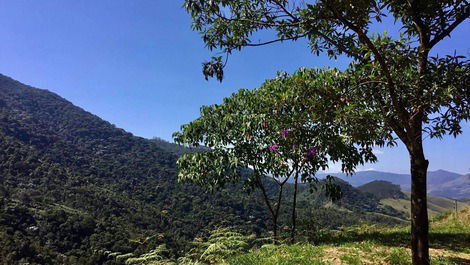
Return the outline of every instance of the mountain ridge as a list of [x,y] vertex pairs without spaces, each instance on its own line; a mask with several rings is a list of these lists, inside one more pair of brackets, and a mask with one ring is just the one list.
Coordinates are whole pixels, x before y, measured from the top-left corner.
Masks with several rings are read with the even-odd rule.
[[[428,193],[431,195],[441,196],[456,199],[462,200],[470,197],[470,178],[466,178],[469,174],[465,175],[445,170],[440,169],[433,171],[428,171]],[[372,171],[359,171],[350,176],[340,173],[320,173],[317,175],[321,178],[331,175],[345,180],[355,187],[358,187],[374,181],[387,181],[400,186],[404,191],[409,192],[411,189],[410,183],[412,177],[408,174],[393,173],[380,171],[370,170]]]

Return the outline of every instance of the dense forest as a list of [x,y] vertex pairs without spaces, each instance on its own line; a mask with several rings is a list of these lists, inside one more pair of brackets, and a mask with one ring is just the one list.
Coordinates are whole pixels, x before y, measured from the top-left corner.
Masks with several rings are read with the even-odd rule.
[[[169,255],[178,256],[190,247],[188,243],[198,236],[204,236],[217,227],[234,227],[246,233],[265,234],[268,230],[268,215],[261,199],[255,192],[247,195],[242,186],[232,186],[219,192],[209,193],[195,185],[177,183],[175,162],[179,154],[194,151],[157,139],[149,140],[134,136],[79,108],[50,91],[29,87],[2,75],[0,81],[0,239],[2,247],[0,255],[3,264],[55,264],[59,262],[78,264],[116,264],[110,253],[145,253],[161,244],[168,246]],[[350,224],[379,222],[393,224],[404,222],[388,216],[404,217],[403,213],[381,204],[377,197],[354,188],[345,182],[338,180],[344,192],[344,198],[333,205],[321,191],[311,194],[307,186],[302,186],[299,197],[301,228],[313,232],[317,229],[334,228]],[[267,184],[270,192],[274,192],[275,186]],[[282,212],[290,212],[287,205]],[[288,196],[292,187],[287,187]]]
[[214,226],[224,224],[239,225],[250,231],[261,232],[265,226],[264,208],[255,200],[238,193],[227,193],[209,194],[194,186],[177,184],[175,176],[175,165],[176,155],[151,141],[134,136],[76,107],[53,93],[28,87],[1,75],[0,82],[0,159],[1,193],[0,232],[3,243],[1,258],[5,265],[18,261],[55,264],[54,259],[82,259],[72,263],[99,264],[105,260],[102,250],[129,252],[164,241],[175,250],[181,249],[187,240],[192,240],[197,233]]

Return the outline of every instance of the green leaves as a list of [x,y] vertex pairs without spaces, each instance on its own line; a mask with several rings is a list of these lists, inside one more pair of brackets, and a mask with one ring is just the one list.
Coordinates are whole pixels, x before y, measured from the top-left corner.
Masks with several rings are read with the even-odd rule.
[[209,77],[216,77],[218,81],[222,82],[223,78],[223,69],[224,65],[222,63],[222,57],[218,56],[219,57],[212,57],[212,60],[208,62],[204,62],[203,65],[203,69],[202,71],[204,76],[207,81]]
[[183,155],[178,162],[180,180],[189,180],[212,189],[223,186],[229,182],[238,182],[241,178],[240,169],[250,169],[252,173],[244,180],[251,185],[257,184],[252,179],[271,175],[275,181],[282,182],[296,171],[303,176],[313,177],[318,170],[327,169],[329,161],[340,162],[344,171],[351,174],[357,165],[377,160],[372,152],[372,146],[383,142],[384,138],[391,137],[389,132],[375,129],[380,120],[372,112],[365,109],[359,104],[354,104],[348,89],[344,84],[345,75],[336,70],[318,70],[302,69],[291,76],[281,75],[264,83],[260,88],[252,91],[242,90],[225,99],[222,105],[205,106],[201,108],[201,117],[187,125],[182,126],[182,131],[174,134],[176,142],[193,147],[201,145],[208,147],[208,151]]

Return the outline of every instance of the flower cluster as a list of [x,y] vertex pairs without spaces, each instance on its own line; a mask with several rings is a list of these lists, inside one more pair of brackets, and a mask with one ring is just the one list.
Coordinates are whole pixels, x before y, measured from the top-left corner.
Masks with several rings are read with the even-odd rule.
[[283,137],[287,137],[289,133],[289,131],[285,129],[283,129],[281,130],[281,134]]
[[[307,159],[311,159],[317,155],[320,149],[319,145],[311,148],[307,151],[306,156]],[[287,137],[289,134],[289,130],[285,129],[282,129],[280,132],[283,137]],[[269,150],[272,151],[274,151],[278,149],[280,145],[276,144],[272,144],[274,145],[269,146]],[[296,147],[294,144],[293,149],[295,152]]]
[[313,158],[318,152],[320,148],[321,147],[316,146],[312,148],[307,151],[306,157],[309,159]]
[[280,147],[276,144],[272,145],[269,147],[270,152],[271,151],[274,151],[278,149]]

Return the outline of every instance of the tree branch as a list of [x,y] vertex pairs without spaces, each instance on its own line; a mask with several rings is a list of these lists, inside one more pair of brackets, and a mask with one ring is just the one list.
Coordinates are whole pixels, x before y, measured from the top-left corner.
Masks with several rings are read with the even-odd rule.
[[267,205],[269,210],[273,217],[275,217],[275,213],[272,207],[270,202],[269,201],[269,196],[268,196],[263,184],[262,183],[260,178],[258,174],[257,176],[257,182],[256,182],[258,186],[261,190],[266,204]]
[[[360,55],[348,50],[341,44],[337,42],[336,42],[325,34],[321,33],[318,29],[312,29],[314,30],[316,34],[320,35],[322,38],[335,47],[336,47],[342,52],[346,54],[351,57],[352,57],[360,61],[364,61],[364,57],[361,57]],[[302,22],[299,17],[295,16],[293,13],[288,10],[281,4],[278,1],[274,0],[274,1],[288,16],[292,18],[293,21],[297,22],[298,25],[301,25],[307,22]],[[310,29],[309,32],[311,31]]]
[[309,34],[302,34],[300,35],[288,38],[281,38],[273,40],[260,43],[251,43],[243,44],[242,46],[252,47],[261,46],[262,46],[278,42],[286,41],[290,40],[294,40],[297,39],[302,38],[308,35]]
[[360,42],[364,43],[372,52],[375,58],[378,62],[387,80],[390,95],[392,100],[392,104],[397,111],[402,122],[406,127],[407,131],[409,128],[408,122],[409,120],[409,114],[404,107],[403,104],[397,95],[395,88],[395,84],[392,77],[384,57],[378,50],[367,35],[361,30],[362,29],[349,21],[337,12],[335,8],[327,4],[327,6],[337,19],[357,34]]
[[429,47],[430,49],[434,46],[440,41],[450,34],[456,27],[468,18],[469,18],[470,14],[470,8],[466,7],[466,9],[463,14],[459,17],[457,17],[455,21],[446,29],[444,30],[439,34],[434,37],[429,43]]

